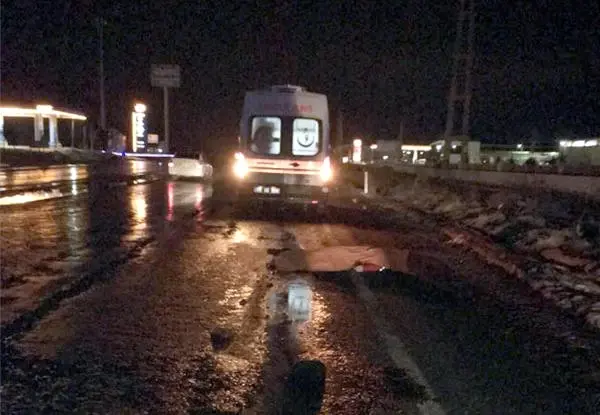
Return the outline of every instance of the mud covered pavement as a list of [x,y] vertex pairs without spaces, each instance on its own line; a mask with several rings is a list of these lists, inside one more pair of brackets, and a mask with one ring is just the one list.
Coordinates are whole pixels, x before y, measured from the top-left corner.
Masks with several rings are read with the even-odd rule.
[[[337,205],[321,218],[298,210],[238,212],[220,197],[221,192],[197,184],[159,182],[128,187],[94,188],[73,197],[2,209],[2,413],[319,413],[343,414],[544,413],[598,413],[599,404],[599,337],[551,306],[529,288],[482,263],[475,255],[444,243],[433,223],[411,221],[410,212],[366,212]],[[281,272],[272,267],[273,259],[290,249],[317,250],[324,247],[364,245],[408,250],[409,275],[389,272],[359,274],[351,272]]]

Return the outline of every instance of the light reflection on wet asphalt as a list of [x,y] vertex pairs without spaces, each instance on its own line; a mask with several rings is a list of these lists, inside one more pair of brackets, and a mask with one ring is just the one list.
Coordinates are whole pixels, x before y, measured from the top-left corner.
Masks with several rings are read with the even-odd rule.
[[10,169],[4,169],[0,170],[0,191],[8,190],[25,186],[29,187],[31,183],[42,184],[50,184],[55,183],[85,181],[91,178],[101,178],[131,175],[136,176],[151,173],[158,173],[164,169],[157,163],[149,163],[143,160],[127,159],[122,159],[116,158],[110,162],[94,165],[75,164],[63,165],[55,165],[42,168],[33,168],[25,167]]
[[[212,188],[199,183],[161,182],[114,188],[96,182],[74,196],[41,203],[1,209],[3,256],[3,335],[14,334],[14,341],[3,345],[3,367],[2,412],[21,413],[123,412],[184,413],[193,409],[199,413],[237,413],[243,407],[252,408],[248,413],[275,413],[291,394],[285,382],[297,361],[310,362],[310,376],[319,378],[314,361],[325,366],[326,385],[324,395],[311,397],[313,406],[322,406],[322,414],[414,413],[422,392],[412,380],[390,381],[389,370],[393,364],[346,274],[309,274],[276,275],[266,269],[272,253],[294,246],[314,249],[324,246],[398,242],[398,235],[336,223],[308,223],[296,213],[279,216],[236,217],[227,206],[211,200]],[[447,305],[423,303],[418,287],[399,291],[374,288],[383,314],[408,343],[428,376],[439,377],[432,382],[445,407],[461,413],[513,413],[530,402],[516,390],[504,390],[502,379],[489,379],[482,384],[489,356],[469,357],[464,314]],[[57,303],[39,300],[65,286],[75,287]],[[471,315],[471,321],[485,338],[496,329]],[[430,240],[414,234],[402,236],[405,241],[421,245]],[[547,413],[558,413],[559,403],[544,404]],[[453,368],[462,358],[465,363],[460,370]],[[512,386],[518,389],[520,380],[511,378]],[[36,310],[27,319],[21,317],[29,310]],[[549,399],[547,394],[536,394],[536,399]],[[574,389],[560,399],[573,398]],[[440,355],[436,355],[436,341],[441,345]],[[450,329],[453,322],[459,323],[457,331]]]
[[48,183],[73,180],[86,180],[89,176],[89,167],[85,165],[74,165],[61,165],[53,166],[43,169],[35,169],[25,168],[10,170],[4,169],[0,171],[0,188],[8,188],[14,186],[22,186],[27,185],[32,182],[39,183]]
[[[34,290],[44,281],[51,283],[85,267],[89,268],[91,263],[100,263],[108,258],[122,255],[151,240],[165,225],[164,218],[175,213],[172,205],[168,210],[164,195],[165,183],[159,182],[146,185],[128,186],[113,190],[104,185],[89,185],[79,184],[78,188],[87,190],[70,197],[24,205],[1,207],[1,229],[3,276],[3,285],[22,280],[28,281]],[[203,185],[196,184],[190,188],[193,194],[186,192],[177,194],[172,201],[180,215],[189,214],[193,206],[198,204],[198,191]],[[4,291],[3,302],[21,300]],[[2,321],[12,318],[12,312],[3,312]],[[22,292],[24,305],[31,296],[28,292]]]

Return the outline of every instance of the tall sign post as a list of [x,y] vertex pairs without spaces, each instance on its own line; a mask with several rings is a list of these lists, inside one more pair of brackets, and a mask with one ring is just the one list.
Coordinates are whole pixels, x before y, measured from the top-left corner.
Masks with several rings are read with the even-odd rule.
[[151,70],[151,84],[155,87],[163,87],[164,105],[164,117],[165,129],[164,133],[165,151],[169,153],[169,106],[168,104],[169,88],[176,88],[180,87],[180,67],[177,65],[152,65]]
[[147,137],[148,133],[146,112],[147,108],[145,104],[141,103],[136,103],[134,106],[134,110],[131,115],[132,115],[132,128],[131,126],[132,134],[132,152],[143,152],[146,150],[147,142]]

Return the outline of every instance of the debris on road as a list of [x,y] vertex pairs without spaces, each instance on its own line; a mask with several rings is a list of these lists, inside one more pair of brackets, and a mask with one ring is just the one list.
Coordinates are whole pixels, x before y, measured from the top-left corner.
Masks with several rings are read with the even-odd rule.
[[292,249],[281,252],[273,258],[272,266],[280,272],[298,272],[302,271],[317,272],[334,272],[345,271],[361,267],[363,273],[372,269],[377,270],[384,268],[404,273],[409,273],[408,262],[409,250],[393,248],[383,248],[368,246],[335,246],[312,250]]
[[234,335],[230,330],[224,328],[218,327],[211,331],[210,336],[212,346],[215,351],[221,351],[227,348],[233,341]]
[[317,360],[298,361],[293,367],[290,374],[287,379],[284,392],[282,413],[287,414],[318,414],[321,408],[325,391],[326,372],[326,368],[324,364]]

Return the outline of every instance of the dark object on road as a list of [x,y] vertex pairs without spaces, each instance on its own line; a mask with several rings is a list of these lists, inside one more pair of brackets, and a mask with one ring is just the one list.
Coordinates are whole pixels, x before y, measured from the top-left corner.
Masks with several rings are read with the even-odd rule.
[[196,409],[190,410],[189,414],[192,415],[235,415],[239,413],[235,412],[225,412],[214,409],[206,409],[202,408],[204,409]]
[[211,341],[214,350],[218,351],[226,349],[231,343],[234,336],[232,332],[226,329],[222,328],[216,328],[210,333]]
[[399,397],[404,398],[410,398],[418,400],[422,402],[428,399],[428,396],[426,388],[408,375],[403,369],[392,367],[386,367],[384,370],[384,375],[388,386],[393,393]]
[[296,363],[293,367],[285,386],[283,401],[282,414],[291,415],[301,415],[316,414],[320,411],[322,404],[325,387],[326,373],[325,365],[319,361],[315,360],[307,360]]
[[278,255],[282,253],[283,252],[291,250],[288,248],[270,248],[266,250],[269,255]]

